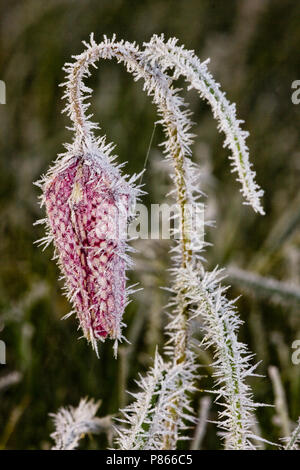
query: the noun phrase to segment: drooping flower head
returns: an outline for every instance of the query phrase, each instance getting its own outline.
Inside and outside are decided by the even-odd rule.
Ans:
[[[82,156],[73,156],[68,153],[60,160],[54,166],[42,180],[43,198],[47,214],[48,236],[41,241],[47,244],[53,239],[58,263],[65,279],[67,296],[74,306],[84,335],[96,350],[97,340],[103,340],[107,337],[114,339],[121,339],[122,318],[127,301],[126,282],[126,270],[130,261],[126,253],[127,220],[131,213],[137,190],[121,174],[119,168],[111,163],[109,155],[97,148],[96,153]]]
[[[129,68],[131,63],[128,57],[135,61],[137,50],[133,44],[104,40],[101,46],[96,44],[91,35],[91,42],[83,53],[76,57],[74,62],[65,65],[66,81],[63,85],[66,89],[64,97],[67,101],[66,111],[73,123],[74,138],[72,144],[66,145],[67,152],[58,157],[52,168],[48,172],[37,184],[42,190],[42,204],[46,207],[47,217],[40,222],[46,222],[47,236],[39,241],[47,246],[53,240],[56,256],[64,278],[66,293],[74,308],[66,317],[73,313],[77,315],[83,334],[97,352],[97,340],[104,341],[107,337],[117,340],[122,340],[122,319],[128,295],[133,290],[126,288],[126,269],[132,264],[126,252],[130,250],[126,243],[128,222],[134,214],[135,202],[138,196],[144,193],[133,183],[141,175],[134,175],[130,178],[121,171],[122,165],[117,165],[114,161],[116,157],[112,154],[113,144],[106,144],[105,137],[95,137],[93,131],[99,128],[97,124],[91,122],[86,114],[89,103],[84,102],[92,91],[83,84],[83,79],[89,75],[89,67],[101,57],[110,58],[113,52],[118,57],[127,58]]]

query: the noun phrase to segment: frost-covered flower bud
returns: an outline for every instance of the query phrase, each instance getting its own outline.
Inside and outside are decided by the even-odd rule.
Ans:
[[[120,173],[118,168],[111,163],[106,155],[80,158],[67,155],[53,167],[43,181],[43,202],[46,206],[48,233],[54,243],[59,265],[66,283],[66,291],[68,298],[72,301],[85,337],[90,341],[95,349],[97,340],[103,340],[107,337],[114,339],[121,339],[122,318],[127,301],[126,282],[126,270],[129,260],[126,254],[127,222],[131,206],[137,190]],[[47,237],[41,241],[49,242]]]

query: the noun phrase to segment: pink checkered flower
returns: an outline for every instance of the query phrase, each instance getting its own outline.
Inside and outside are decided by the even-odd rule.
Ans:
[[[134,214],[135,201],[143,192],[133,183],[140,175],[134,175],[130,178],[121,172],[122,165],[116,165],[114,161],[116,157],[111,154],[114,145],[105,143],[105,137],[95,137],[94,132],[98,125],[90,121],[86,113],[89,103],[85,102],[92,90],[84,86],[83,79],[90,75],[89,66],[100,58],[100,50],[91,36],[91,43],[83,53],[75,58],[74,62],[65,65],[66,78],[64,98],[68,101],[65,109],[73,124],[74,135],[72,144],[66,145],[67,151],[57,159],[53,166],[37,184],[42,190],[42,204],[46,207],[47,217],[40,222],[46,222],[47,236],[39,241],[47,246],[52,240],[55,247],[55,255],[64,278],[66,294],[74,308],[66,317],[72,313],[76,313],[84,335],[97,352],[97,340],[103,341],[108,337],[115,340],[122,340],[122,318],[128,299],[128,294],[134,290],[126,288],[126,271],[132,262],[126,252],[130,250],[126,242],[128,222]],[[109,48],[114,48],[127,57],[127,46],[104,40],[102,52],[106,59]]]
[[[46,206],[47,218],[43,220],[47,224],[48,235],[40,241],[47,245],[53,240],[58,263],[64,277],[67,296],[75,308],[70,314],[76,312],[84,335],[97,351],[97,340],[103,340],[107,337],[114,339],[121,339],[122,318],[127,301],[126,273],[130,260],[127,254],[127,225],[138,190],[132,183],[133,177],[129,182],[121,175],[120,169],[111,162],[107,146],[103,145],[102,149],[94,149],[92,154],[88,154],[83,157],[74,157],[68,152],[60,159],[42,180],[40,184],[43,190],[42,203]]]

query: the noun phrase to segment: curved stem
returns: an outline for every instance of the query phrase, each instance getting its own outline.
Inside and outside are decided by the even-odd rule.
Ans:
[[[242,186],[242,192],[248,204],[252,206],[254,210],[263,215],[264,211],[261,203],[261,199],[263,192],[255,181],[255,173],[249,160],[249,154],[246,139],[250,133],[241,129],[240,124],[244,122],[237,119],[235,104],[229,102],[218,84],[207,69],[207,61],[202,63],[198,58],[193,51],[189,51],[181,47],[177,46],[177,39],[173,38],[164,43],[163,34],[161,37],[154,35],[149,43],[145,44],[146,48],[146,54],[161,65],[163,71],[170,69],[174,69],[174,78],[176,79],[183,76],[189,84],[189,89],[193,88],[199,92],[200,97],[207,101],[210,105],[212,109],[214,117],[219,122],[218,129],[223,131],[226,137],[224,147],[229,147],[233,155],[229,158],[232,160],[232,172],[238,173],[238,180]]]

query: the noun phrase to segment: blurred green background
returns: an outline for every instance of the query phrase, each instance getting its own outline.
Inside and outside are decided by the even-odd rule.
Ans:
[[[1,234],[0,335],[7,348],[7,365],[0,365],[0,380],[15,372],[15,383],[0,389],[0,447],[8,449],[47,449],[51,444],[50,434],[54,428],[48,414],[65,405],[77,405],[81,397],[88,396],[103,400],[98,415],[115,414],[128,399],[125,389],[135,390],[134,378],[150,364],[156,344],[163,345],[164,306],[167,301],[166,295],[158,286],[168,286],[168,243],[164,241],[141,241],[136,244],[141,252],[134,255],[136,266],[130,276],[133,282],[140,282],[145,291],[136,295],[125,313],[126,333],[133,345],[121,347],[118,360],[113,359],[111,342],[100,347],[100,361],[83,339],[79,341],[76,320],[59,321],[70,309],[61,292],[58,269],[52,260],[52,246],[44,252],[32,243],[43,235],[42,227],[33,227],[34,221],[44,215],[38,204],[39,191],[33,184],[63,149],[63,143],[71,141],[71,133],[64,127],[70,123],[61,112],[64,106],[60,84],[64,80],[62,65],[84,49],[81,40],[87,40],[91,31],[99,42],[104,34],[142,43],[149,40],[153,33],[165,33],[166,37],[175,36],[189,49],[194,49],[201,59],[211,58],[210,69],[230,100],[237,103],[238,114],[251,134],[248,143],[258,182],[265,190],[264,204],[266,216],[256,216],[249,207],[242,205],[239,187],[229,169],[228,152],[222,148],[223,136],[219,135],[209,107],[194,93],[184,93],[194,113],[196,139],[193,158],[202,168],[201,185],[207,196],[207,217],[216,219],[216,228],[207,233],[207,239],[215,245],[207,250],[208,267],[233,266],[300,286],[300,233],[300,154],[299,139],[300,107],[291,102],[291,83],[300,77],[300,3],[294,0],[142,0],[48,0],[6,1],[0,0],[0,79],[5,81],[7,90],[6,105],[0,105],[1,191]],[[300,365],[292,365],[292,341],[300,338],[299,302],[287,296],[285,300],[254,288],[244,290],[237,279],[228,296],[244,295],[237,303],[244,323],[239,335],[262,362],[258,371],[267,377],[251,380],[256,401],[274,404],[274,393],[268,373],[269,364],[278,366],[286,394],[291,425],[300,414]],[[155,108],[143,93],[141,82],[135,83],[125,70],[114,62],[103,62],[87,82],[94,90],[92,109],[104,133],[116,144],[120,161],[128,161],[127,173],[142,170],[156,117]],[[163,138],[161,130],[156,129],[143,182],[148,193],[145,203],[162,202],[170,185],[159,144]],[[266,408],[259,411],[260,434],[270,440],[278,440],[282,433],[274,408]],[[217,449],[221,445],[214,424],[209,424],[202,445],[203,449]],[[86,437],[80,447],[94,449],[107,447],[106,436]],[[210,375],[211,351],[199,353],[199,362],[205,365],[203,375]],[[205,389],[212,385],[209,378],[202,378],[198,386]],[[218,406],[212,405],[209,417],[215,419]],[[196,411],[201,393],[194,401]]]

